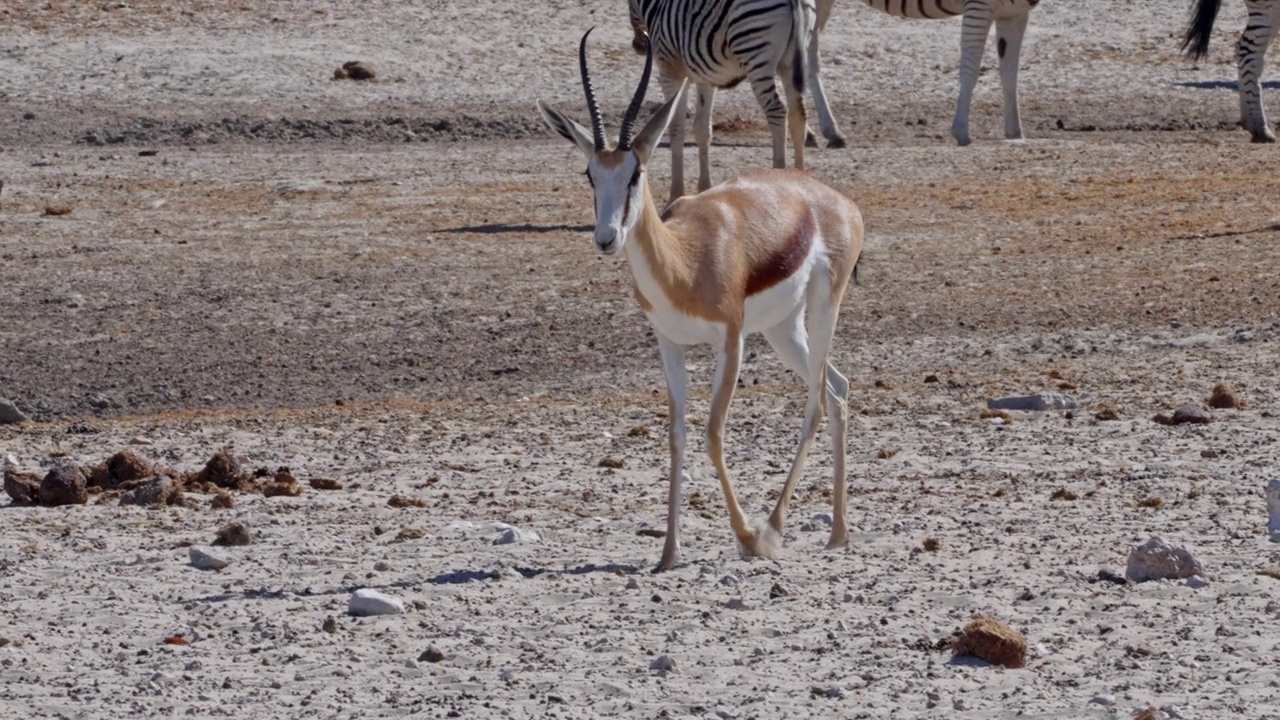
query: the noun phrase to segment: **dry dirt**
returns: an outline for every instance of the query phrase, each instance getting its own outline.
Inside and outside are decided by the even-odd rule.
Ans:
[[[852,147],[810,151],[811,171],[858,200],[869,226],[861,283],[846,299],[833,359],[852,379],[852,547],[830,554],[812,516],[828,509],[830,453],[821,445],[810,458],[780,563],[739,560],[701,439],[706,393],[695,402],[684,566],[649,576],[663,541],[637,532],[664,526],[665,402],[656,345],[630,292],[626,264],[596,255],[588,238],[592,217],[579,154],[543,127],[532,106],[538,96],[583,117],[574,56],[580,32],[595,23],[592,67],[612,127],[640,73],[621,0],[513,2],[85,2],[23,0],[0,9],[0,389],[32,419],[0,430],[2,462],[39,474],[66,456],[87,467],[126,447],[185,473],[227,447],[251,466],[339,480],[345,489],[286,497],[238,496],[233,510],[179,507],[4,507],[0,560],[0,715],[32,717],[695,717],[1006,718],[1128,717],[1151,704],[1183,718],[1274,718],[1280,706],[1280,585],[1258,570],[1280,564],[1280,546],[1267,542],[1262,487],[1277,472],[1280,342],[1280,154],[1235,127],[1234,41],[1244,24],[1243,3],[1225,3],[1209,60],[1197,66],[1176,56],[1183,4],[1047,0],[1032,14],[1021,78],[1026,142],[1002,142],[994,49],[974,103],[972,147],[955,148],[948,134],[956,89],[959,22],[905,23],[841,2],[824,38],[825,81]],[[759,339],[751,341],[727,439],[740,497],[755,515],[773,498],[795,446],[803,390]],[[1207,564],[1209,585],[1097,583],[1099,569],[1123,570],[1127,549],[1156,533],[1192,547]],[[720,180],[768,161],[767,137],[749,92],[721,93],[712,166]],[[1023,632],[1031,647],[1026,669],[1006,670],[938,651],[952,632],[985,612]],[[223,572],[196,571],[186,552],[238,519],[257,536]],[[989,396],[1065,391],[1081,402],[1075,411],[979,418]],[[1205,399],[1218,381],[1230,384],[1247,402],[1204,425],[1161,426],[1150,418]],[[406,615],[362,620],[344,615],[351,590],[376,587],[409,603]],[[491,545],[495,521],[539,532],[536,543]],[[378,69],[372,82],[330,79],[350,59]],[[694,354],[694,381],[709,381],[712,356]],[[652,183],[666,188],[668,158],[658,155]],[[389,508],[394,494],[423,501]],[[675,670],[649,669],[664,654]]]

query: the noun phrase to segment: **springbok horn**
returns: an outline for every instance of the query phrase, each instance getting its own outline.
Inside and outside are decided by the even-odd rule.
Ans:
[[[650,79],[653,60],[653,43],[646,32],[646,61],[643,73],[637,90],[625,114],[620,131],[619,150],[629,150],[631,145],[633,126],[642,106]]]
[[[582,37],[579,51],[580,71],[588,107],[591,116],[594,145],[597,151],[603,150],[606,146],[604,122],[599,107],[591,82],[588,71],[586,54],[587,40],[594,27],[591,27]]]

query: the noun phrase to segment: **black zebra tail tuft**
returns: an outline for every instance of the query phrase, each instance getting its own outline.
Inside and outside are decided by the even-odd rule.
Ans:
[[[1195,60],[1203,59],[1207,55],[1212,29],[1221,4],[1221,0],[1197,0],[1189,26],[1184,35],[1181,48],[1184,54]]]

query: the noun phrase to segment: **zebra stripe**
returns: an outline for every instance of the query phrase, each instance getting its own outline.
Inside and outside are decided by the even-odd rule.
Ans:
[[[710,114],[716,88],[729,88],[747,79],[766,115],[773,137],[774,167],[785,167],[785,142],[788,124],[799,122],[803,133],[803,108],[800,98],[805,83],[805,50],[815,22],[814,0],[629,0],[630,21],[636,34],[631,45],[639,52],[652,43],[660,83],[668,99],[687,77],[696,85],[698,97],[694,133],[699,149],[699,192],[710,186],[709,163],[707,159],[711,135]],[[683,196],[683,150],[685,113],[677,112],[671,123],[672,174],[671,199]],[[802,136],[795,150],[795,167],[803,168]],[[774,77],[780,75],[787,100],[780,99]]]
[[[1237,45],[1238,85],[1241,125],[1250,132],[1254,143],[1270,143],[1276,141],[1276,136],[1269,126],[1261,100],[1262,76],[1265,66],[1265,54],[1280,27],[1280,3],[1273,0],[1246,0],[1248,15],[1246,26]],[[1201,59],[1207,55],[1210,36],[1221,0],[1198,0],[1189,26],[1184,36],[1182,47],[1184,53],[1194,59]]]

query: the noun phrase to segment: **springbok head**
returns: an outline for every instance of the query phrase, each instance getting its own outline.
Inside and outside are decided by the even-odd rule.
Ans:
[[[537,106],[544,119],[553,130],[576,145],[588,158],[586,174],[593,188],[597,221],[593,237],[597,247],[603,254],[613,254],[621,249],[632,232],[644,207],[646,187],[645,166],[673,116],[677,100],[683,97],[683,88],[662,106],[637,133],[632,131],[643,102],[652,71],[653,55],[650,45],[639,85],[624,116],[616,145],[610,146],[605,134],[605,126],[589,76],[586,53],[589,30],[582,37],[579,50],[580,72],[592,124],[591,131],[539,99]]]

